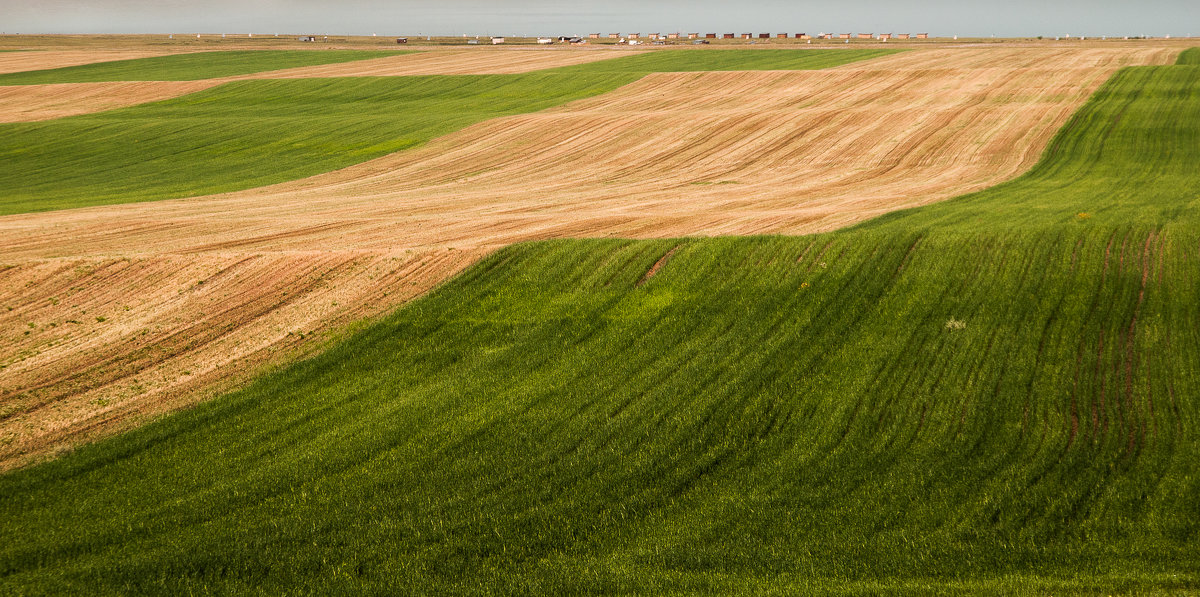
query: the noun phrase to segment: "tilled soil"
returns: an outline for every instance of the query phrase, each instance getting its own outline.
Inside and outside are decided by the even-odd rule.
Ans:
[[[218,79],[196,81],[168,82],[152,81],[83,83],[10,86],[0,86],[0,122],[30,122],[98,112],[177,97],[216,86],[225,81]]]
[[[9,73],[60,68],[102,62],[152,57],[187,52],[187,50],[132,48],[115,50],[93,49],[62,49],[32,50],[9,52],[0,52],[0,73]]]

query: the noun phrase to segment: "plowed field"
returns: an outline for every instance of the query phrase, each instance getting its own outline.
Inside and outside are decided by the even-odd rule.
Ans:
[[[545,112],[487,121],[413,150],[309,179],[230,195],[0,217],[0,262],[10,265],[0,276],[1,402],[0,458],[8,466],[66,445],[80,434],[105,433],[145,414],[197,399],[195,378],[221,367],[223,377],[299,343],[297,332],[325,331],[362,314],[379,313],[430,287],[493,248],[521,240],[576,236],[666,237],[684,235],[802,233],[833,229],[891,210],[938,201],[1012,178],[1032,165],[1065,119],[1121,65],[1169,63],[1175,49],[997,49],[920,51],[827,71],[803,72],[659,73],[608,94]]]
[[[179,53],[181,51],[146,49],[114,50],[40,50],[9,52],[0,53],[0,73],[8,73],[59,68],[93,63],[151,57]]]
[[[144,81],[8,86],[0,86],[0,122],[30,122],[98,112],[176,97],[215,86],[225,81],[214,79],[198,81]]]
[[[331,330],[380,313],[423,292],[482,256],[480,251],[380,252],[315,251],[306,253],[212,253],[134,257],[90,257],[29,261],[0,270],[0,329],[5,341],[0,348],[0,421],[5,459],[119,429],[132,418],[160,413],[198,398],[196,390],[225,388],[270,364],[312,349]]]

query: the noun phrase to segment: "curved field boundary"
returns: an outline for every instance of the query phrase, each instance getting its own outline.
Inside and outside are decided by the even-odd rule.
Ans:
[[[393,306],[424,293],[480,258],[484,252],[442,250],[421,252],[316,251],[299,253],[217,253],[136,257],[90,257],[26,261],[16,266],[0,266],[0,329],[6,344],[0,351],[0,445],[6,465],[12,455],[36,456],[87,438],[106,435],[129,424],[194,402],[202,389],[207,396],[253,377],[269,366],[297,358],[330,339],[330,334],[356,321],[381,315]],[[19,346],[8,346],[9,338],[18,340]]]
[[[107,285],[104,276],[84,273],[70,281],[23,276],[50,263],[175,255],[201,262],[212,254],[244,256],[317,252],[434,253],[451,247],[476,253],[521,240],[568,237],[630,237],[811,232],[844,226],[890,210],[937,201],[1012,178],[1034,163],[1053,134],[1091,93],[1123,63],[1175,60],[1171,51],[1001,49],[949,51],[909,52],[864,65],[814,72],[702,73],[655,74],[614,92],[547,112],[492,120],[437,140],[425,147],[301,181],[222,196],[0,217],[0,261],[14,268],[0,312],[0,364],[5,403],[35,382],[43,398],[0,424],[1,456],[8,465],[67,446],[76,433],[98,433],[130,419],[88,414],[88,394],[66,389],[55,372],[79,369],[83,362],[118,364],[128,358],[120,348],[134,328],[88,344],[98,328],[150,316],[165,288],[148,273],[126,281],[121,300],[136,302],[100,323],[63,293]],[[132,419],[182,384],[166,375],[154,388],[122,399]],[[225,367],[265,348],[233,345],[217,352],[210,366]],[[132,384],[130,371],[87,391],[106,396]],[[181,308],[171,317],[198,322],[198,334],[209,334],[201,309]],[[227,310],[255,301],[255,293],[232,293],[222,299]],[[56,406],[71,401],[75,414],[67,424],[56,425]],[[344,292],[368,295],[369,277],[343,283]],[[379,313],[403,302],[404,296],[392,295],[370,305]],[[197,275],[166,286],[180,293],[206,277]],[[173,357],[172,368],[189,369],[186,351]],[[49,330],[71,330],[70,337],[42,336]],[[319,304],[297,296],[298,306]]]

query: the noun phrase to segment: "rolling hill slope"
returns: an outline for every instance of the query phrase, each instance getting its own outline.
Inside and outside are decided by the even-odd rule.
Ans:
[[[1010,183],[971,196],[878,219],[848,231],[811,236],[638,241],[565,239],[504,248],[444,287],[329,351],[228,396],[46,464],[0,477],[0,586],[12,592],[117,592],[256,591],[484,593],[498,592],[1030,593],[1200,591],[1198,440],[1200,207],[1200,147],[1200,67],[1175,66],[1123,69],[1060,132],[1035,170]]]
[[[309,346],[347,321],[385,313],[433,287],[482,255],[517,241],[571,237],[665,238],[694,235],[824,232],[898,208],[944,200],[1011,179],[1033,166],[1055,132],[1121,64],[1173,63],[1177,50],[1151,45],[1134,49],[954,48],[909,52],[826,71],[659,73],[608,93],[543,112],[491,120],[431,141],[427,146],[300,181],[225,195],[0,217],[0,263],[12,266],[0,272],[0,446],[0,470],[48,453],[203,398],[214,375],[227,384],[249,379],[261,359]],[[313,107],[297,100],[357,89],[371,118],[387,118],[388,103],[365,92],[397,91],[414,106],[438,106],[438,94],[459,89],[453,85],[416,85],[430,95],[403,93],[405,85],[345,78],[327,88],[307,82],[305,95],[250,106],[259,117]],[[182,100],[162,112],[221,124],[213,134],[224,134],[235,122],[207,103],[191,111]],[[452,110],[400,116],[403,121],[464,116]],[[44,179],[59,194],[79,193],[64,177]],[[134,164],[146,174],[138,183],[153,190],[155,167]],[[338,110],[353,124],[353,101],[341,101]],[[70,153],[37,161],[52,170]],[[251,148],[235,156],[260,169]],[[454,98],[439,105],[460,106],[472,102]],[[215,155],[211,167],[231,160]]]

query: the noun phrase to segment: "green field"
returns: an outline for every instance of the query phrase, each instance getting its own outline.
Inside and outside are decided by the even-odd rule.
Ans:
[[[518,75],[439,76],[238,81],[175,99],[118,110],[36,123],[0,124],[0,215],[183,197],[246,189],[318,174],[419,145],[433,138],[489,118],[535,111],[613,90],[657,68],[666,69],[689,65],[713,69],[772,64],[774,68],[822,68],[878,56],[879,50],[841,51],[778,51],[789,56],[765,62],[756,55],[774,55],[775,51],[693,52],[654,52],[655,61],[602,69],[597,64],[623,63],[628,59],[615,59],[587,65],[591,70],[564,72],[554,70]]]
[[[419,145],[433,138],[490,118],[533,111],[609,91],[634,80],[634,75],[606,74],[567,77],[541,74],[520,75],[261,80],[234,82],[171,100],[119,110],[36,123],[0,124],[0,190],[0,214],[6,214],[174,198],[245,189],[318,174]]]
[[[543,72],[570,73],[640,73],[663,72],[728,71],[781,70],[815,70],[834,67],[897,53],[903,50],[863,49],[849,50],[740,50],[697,49],[693,50],[663,50],[638,54],[625,57],[553,69]]]
[[[0,85],[17,85],[127,81],[185,81],[234,76],[290,68],[321,65],[392,56],[412,52],[382,51],[339,50],[309,51],[305,50],[245,50],[241,51],[213,51],[104,62],[53,69],[0,74]]]
[[[1178,58],[1177,64],[1182,65],[1200,65],[1200,47],[1195,47],[1183,51]]]
[[[1037,594],[1200,592],[1200,437],[1195,426],[1200,415],[1200,175],[1200,67],[1172,66],[1122,69],[1060,133],[1037,168],[1018,180],[978,194],[894,215],[842,232],[811,236],[640,241],[588,240],[542,242],[506,248],[441,288],[325,353],[202,406],[42,465],[0,477],[0,591],[11,593],[520,593]],[[671,259],[649,280],[644,273],[672,249]]]

